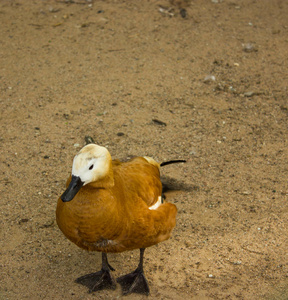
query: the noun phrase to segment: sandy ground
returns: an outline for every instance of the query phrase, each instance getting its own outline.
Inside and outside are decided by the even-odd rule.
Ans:
[[[107,146],[114,158],[126,158],[132,155],[150,155],[160,162],[171,159],[188,159],[186,164],[173,165],[162,168],[164,179],[181,191],[172,193],[168,199],[178,207],[177,225],[170,240],[145,250],[145,270],[151,289],[151,299],[288,299],[288,234],[287,133],[288,106],[287,99],[288,71],[288,0],[262,1],[249,0],[139,1],[107,1],[1,0],[0,5],[0,102],[1,121],[0,144],[1,149],[0,186],[1,193],[0,244],[0,299],[121,299],[120,289],[89,294],[86,288],[74,283],[75,278],[100,269],[101,253],[87,253],[68,241],[59,230],[55,221],[55,210],[58,197],[64,190],[74,155],[85,143],[85,136],[91,136],[98,144]],[[133,271],[138,263],[139,251],[109,255],[109,261],[116,269],[114,277]],[[145,296],[131,295],[123,299],[146,299]]]

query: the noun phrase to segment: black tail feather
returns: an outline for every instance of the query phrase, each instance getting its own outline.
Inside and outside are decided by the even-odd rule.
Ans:
[[[167,165],[177,163],[184,163],[187,161],[185,160],[172,160],[170,161],[162,162],[160,165],[161,167]]]

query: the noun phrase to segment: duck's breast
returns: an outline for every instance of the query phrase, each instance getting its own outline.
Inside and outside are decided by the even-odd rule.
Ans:
[[[109,251],[108,247],[116,247],[116,242],[113,242],[121,232],[121,225],[119,222],[119,211],[116,207],[116,203],[113,198],[110,192],[104,189],[92,189],[84,186],[81,191],[77,194],[73,200],[65,203],[59,198],[56,211],[56,218],[58,226],[65,236],[80,247],[92,251]]]

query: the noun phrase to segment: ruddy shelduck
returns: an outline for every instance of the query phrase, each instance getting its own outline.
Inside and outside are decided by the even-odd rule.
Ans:
[[[143,255],[146,248],[168,239],[175,225],[177,209],[175,205],[170,203],[163,203],[162,186],[160,179],[160,165],[150,157],[137,157],[123,163],[118,160],[112,160],[109,151],[104,147],[93,144],[88,144],[76,155],[73,161],[72,173],[67,182],[67,188],[58,201],[56,213],[57,224],[66,237],[78,246],[89,251],[102,251],[102,267],[100,271],[80,277],[75,281],[89,287],[91,292],[107,288],[115,289],[116,283],[109,270],[114,270],[108,262],[107,252],[119,252],[136,249],[140,249],[140,262],[135,271],[127,275],[122,276],[117,279],[122,288],[123,294],[138,293],[149,294],[149,287],[143,271]],[[180,161],[171,161],[171,163]]]

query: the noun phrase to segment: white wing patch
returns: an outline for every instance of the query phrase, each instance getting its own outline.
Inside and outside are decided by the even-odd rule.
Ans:
[[[153,205],[148,208],[151,210],[156,210],[162,203],[162,198],[163,197],[159,196],[157,202]]]
[[[155,166],[160,170],[160,164],[156,162],[153,158],[145,156],[143,158],[151,164]]]

